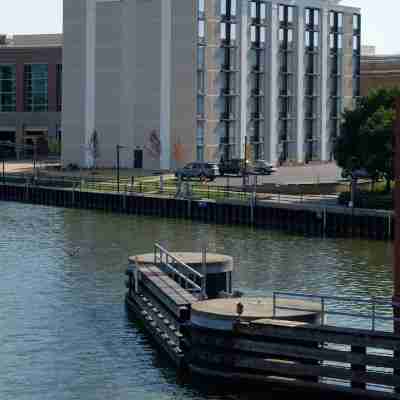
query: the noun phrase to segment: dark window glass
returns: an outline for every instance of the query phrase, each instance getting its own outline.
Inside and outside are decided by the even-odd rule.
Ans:
[[[48,110],[48,64],[29,64],[24,66],[24,89],[25,111],[30,112],[44,112]]]
[[[57,75],[56,79],[57,79],[56,85],[57,105],[57,111],[61,111],[62,109],[62,66],[63,65],[59,64],[57,66]]]
[[[16,69],[15,65],[0,65],[0,112],[16,112]]]

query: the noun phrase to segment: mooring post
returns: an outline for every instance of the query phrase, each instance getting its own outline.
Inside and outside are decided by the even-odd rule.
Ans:
[[[400,334],[400,98],[398,98],[396,102],[396,112],[397,114],[395,126],[395,157],[394,161],[395,175],[395,191],[394,195],[395,203],[395,234],[394,259],[393,272],[394,286],[393,301],[394,329],[397,334]]]

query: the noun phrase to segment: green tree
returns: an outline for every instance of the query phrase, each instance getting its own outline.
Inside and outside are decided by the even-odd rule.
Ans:
[[[396,88],[392,89],[380,89],[371,91],[369,95],[361,99],[354,110],[346,110],[343,116],[343,120],[340,134],[336,141],[334,149],[335,158],[339,166],[343,168],[351,176],[355,170],[365,169],[371,177],[375,180],[382,178],[386,179],[387,185],[387,189],[390,190],[390,184],[393,179],[393,154],[394,150],[393,141],[393,132],[395,117],[395,104],[396,98],[400,96],[400,89]]]

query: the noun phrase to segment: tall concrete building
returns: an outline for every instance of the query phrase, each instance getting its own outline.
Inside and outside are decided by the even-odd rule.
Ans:
[[[64,2],[64,40],[63,163],[91,164],[93,156],[93,137],[96,143],[97,165],[115,166],[118,151],[122,166],[170,169],[192,160],[217,161],[221,159],[244,157],[267,160],[273,163],[302,163],[312,161],[326,161],[332,158],[332,143],[337,135],[341,112],[354,104],[360,90],[360,9],[341,6],[338,0],[76,0]]]

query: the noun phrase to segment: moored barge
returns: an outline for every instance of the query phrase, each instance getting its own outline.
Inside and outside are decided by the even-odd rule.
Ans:
[[[172,253],[156,243],[152,253],[129,257],[126,303],[128,310],[142,322],[147,331],[178,368],[205,376],[236,381],[246,381],[334,393],[339,393],[366,398],[381,398],[400,399],[400,337],[392,333],[383,332],[375,330],[375,321],[379,318],[374,314],[373,329],[340,328],[326,323],[326,306],[328,299],[317,296],[280,296],[276,294],[269,298],[244,297],[232,290],[233,259],[229,256],[210,253]],[[335,314],[351,315],[345,312]]]

